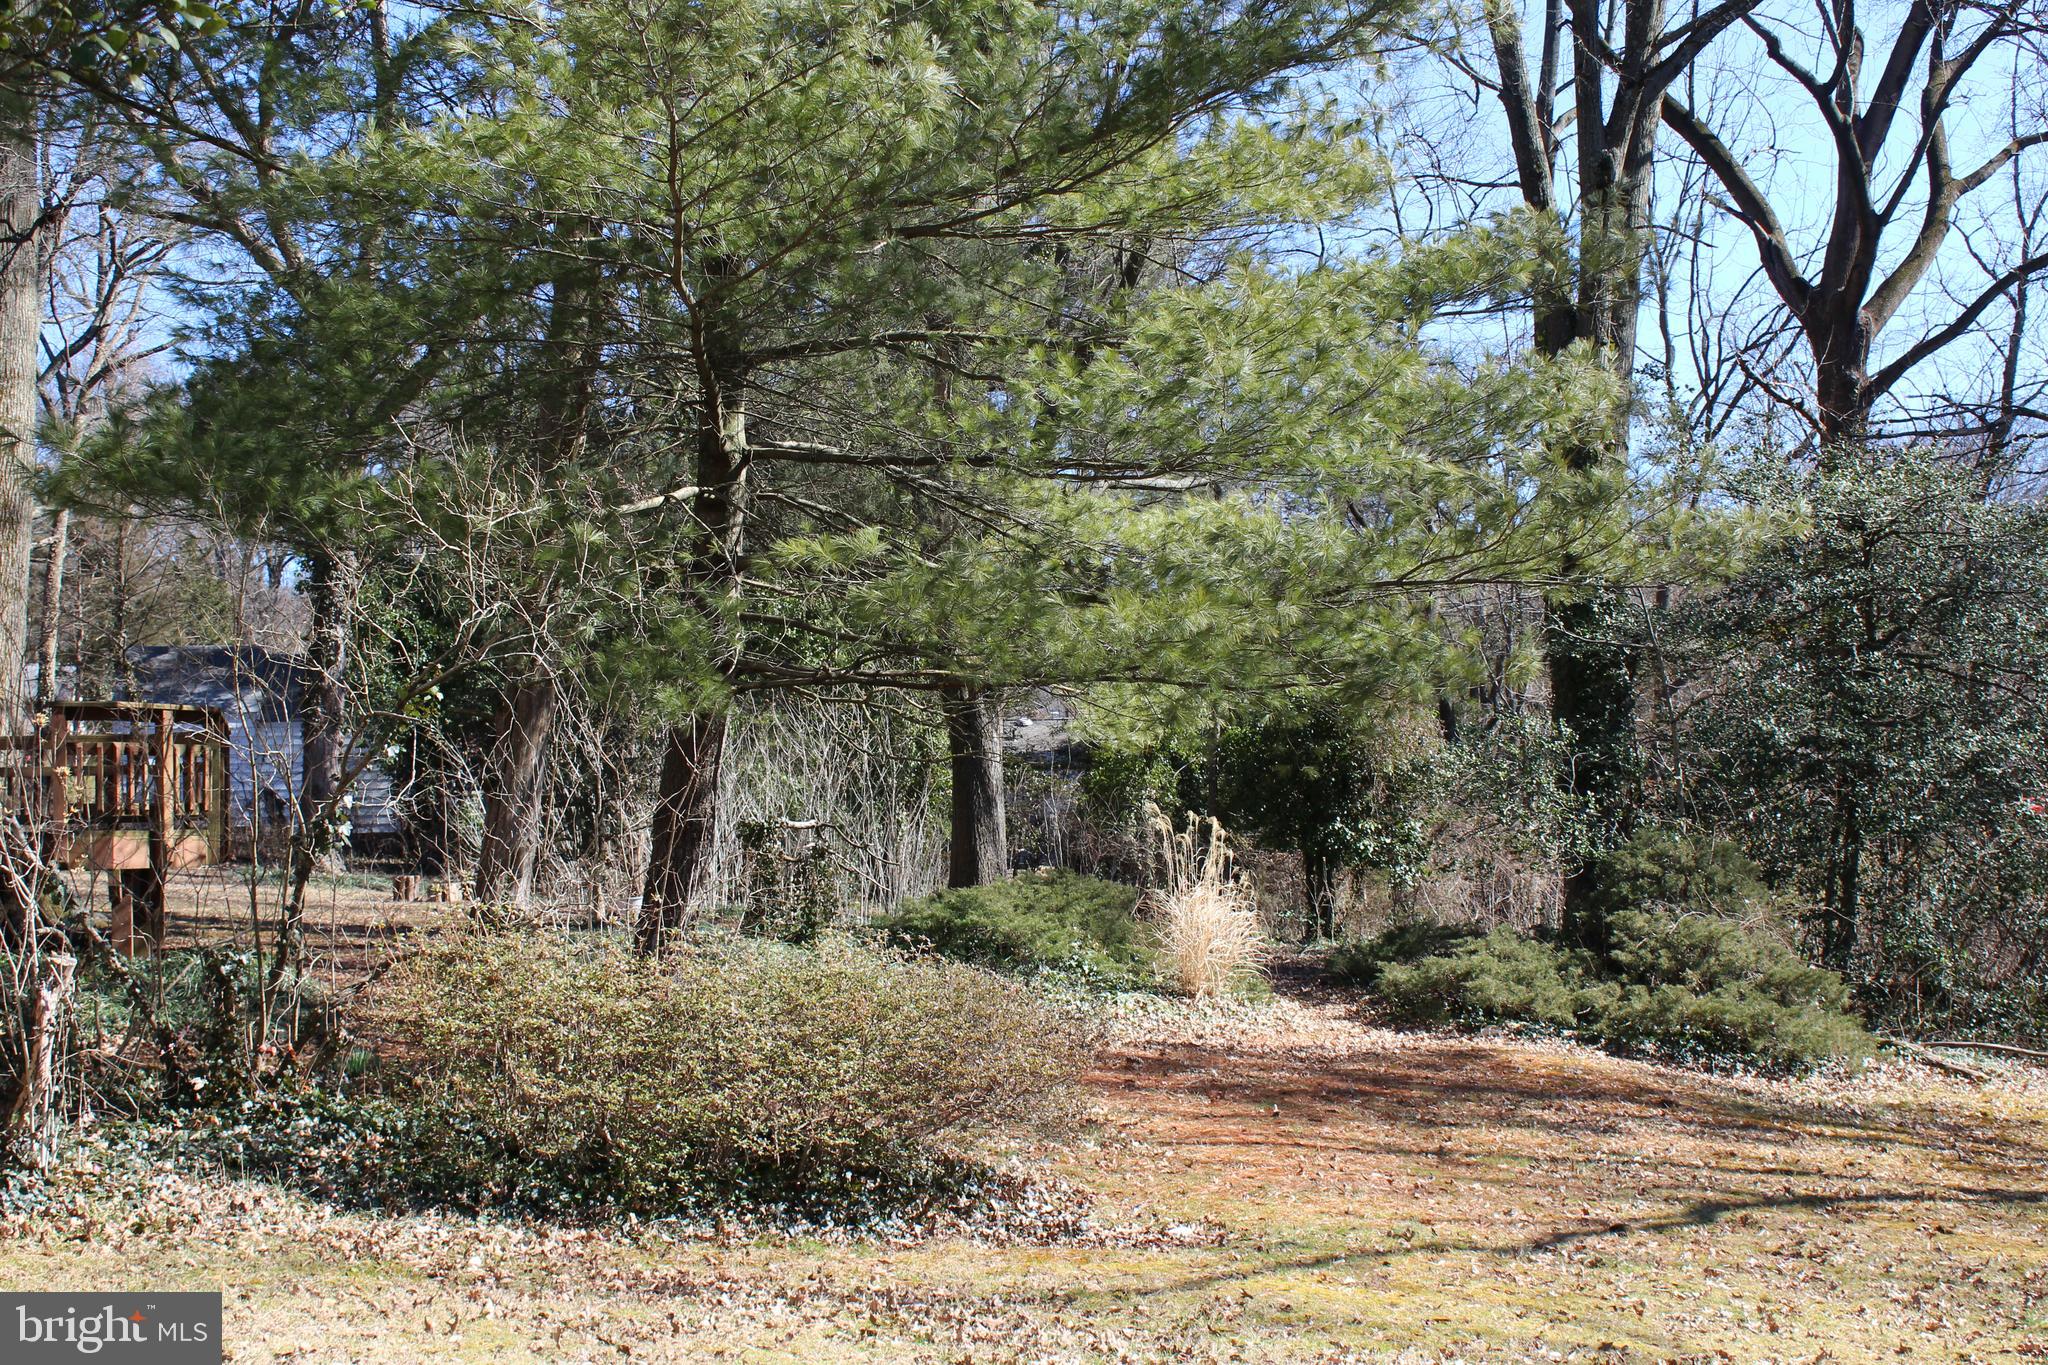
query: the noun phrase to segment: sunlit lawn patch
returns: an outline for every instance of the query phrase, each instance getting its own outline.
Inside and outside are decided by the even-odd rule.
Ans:
[[[2022,1069],[1981,1090],[1905,1067],[1794,1083],[1710,1077],[1555,1044],[1387,1033],[1357,1025],[1334,1007],[1273,1006],[1148,1020],[1098,1061],[1089,1082],[1100,1108],[1091,1138],[1049,1155],[1053,1170],[1095,1194],[1094,1238],[1045,1242],[953,1233],[896,1241],[767,1237],[720,1244],[661,1227],[585,1229],[341,1211],[269,1187],[167,1175],[148,1189],[60,1189],[55,1213],[10,1219],[0,1246],[0,1283],[233,1287],[228,1330],[238,1360],[875,1360],[1138,1360],[1577,1359],[2024,1359],[2048,1337],[2048,1081]]]

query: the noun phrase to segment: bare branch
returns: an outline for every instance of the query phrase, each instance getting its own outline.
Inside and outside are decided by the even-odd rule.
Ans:
[[[1997,277],[1969,303],[1952,322],[1925,337],[1871,377],[1869,383],[1872,394],[1881,394],[1894,385],[1911,368],[1968,332],[1985,311],[2021,283],[2048,270],[2048,251],[2026,258]]]

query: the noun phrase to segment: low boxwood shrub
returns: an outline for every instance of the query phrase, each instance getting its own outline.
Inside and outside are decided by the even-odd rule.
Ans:
[[[1054,1112],[1089,1051],[1084,1027],[1017,984],[962,965],[865,949],[832,939],[810,949],[746,939],[700,942],[648,961],[606,942],[537,934],[468,937],[439,944],[405,961],[377,991],[370,1021],[402,1082],[394,1097],[437,1129],[457,1168],[495,1150],[525,1169],[562,1173],[596,1197],[630,1208],[675,1208],[732,1198],[786,1203],[917,1178],[971,1132],[1041,1121]]]
[[[1394,924],[1373,937],[1343,940],[1332,948],[1325,961],[1325,971],[1340,984],[1358,988],[1374,987],[1382,969],[1390,965],[1414,963],[1424,958],[1441,955],[1485,934],[1484,930],[1474,925],[1417,919]]]
[[[1153,953],[1136,915],[1138,888],[1060,870],[1028,873],[987,886],[951,889],[903,905],[874,926],[886,942],[900,949],[931,950],[962,962],[1004,971],[1060,971],[1097,979],[1113,985],[1141,984],[1151,977]]]
[[[1579,956],[1503,927],[1463,942],[1448,952],[1382,967],[1377,979],[1377,991],[1395,1018],[1404,1022],[1474,1026],[1501,1023],[1523,1023],[1570,1031],[1601,1004],[1605,994],[1590,980]]]
[[[1611,956],[1623,989],[1601,1012],[1597,1025],[1602,1039],[1619,1050],[1652,1054],[1677,1061],[1751,1065],[1774,1071],[1797,1071],[1825,1061],[1861,1062],[1872,1056],[1877,1042],[1849,1012],[1848,989],[1838,974],[1809,966],[1769,930],[1701,914],[1670,915],[1636,911],[1616,915],[1610,920]]]

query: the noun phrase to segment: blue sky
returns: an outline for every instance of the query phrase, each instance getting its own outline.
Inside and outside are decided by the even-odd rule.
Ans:
[[[1828,132],[1807,92],[1771,62],[1759,38],[1738,26],[1710,46],[1676,91],[1738,154],[1779,212],[1795,251],[1805,260],[1818,255],[1834,200],[1835,162]],[[1426,58],[1401,62],[1391,80],[1364,95],[1385,108],[1404,181],[1389,218],[1407,231],[1438,231],[1456,214],[1504,208],[1518,202],[1499,104],[1446,61]],[[1724,365],[1712,346],[1693,347],[1685,341],[1754,336],[1785,323],[1783,307],[1758,272],[1758,254],[1749,232],[1720,207],[1721,188],[1667,129],[1659,140],[1664,163],[1656,185],[1656,220],[1687,229],[1667,242],[1688,268],[1678,279],[1676,383],[1683,395],[1698,394],[1701,365]],[[2014,195],[2029,209],[2048,192],[2048,146],[2020,156],[2018,181],[2003,172],[1967,198],[1933,271],[1878,340],[1879,362],[1947,322],[2021,249]],[[2043,92],[2048,80],[2037,57],[2008,48],[1986,57],[1960,89],[1947,124],[1957,168],[1977,166],[2011,136],[2011,130],[2048,128]],[[1999,306],[1982,318],[1983,331],[1915,371],[1897,393],[1914,410],[1924,410],[1930,393],[1987,391],[2012,313]],[[1765,0],[1759,12],[1796,60],[1825,71],[1828,58],[1814,11],[1787,0]],[[1897,2],[1863,6],[1861,20],[1870,52],[1861,85],[1867,92],[1907,6]],[[1923,182],[1908,183],[1896,224],[1887,234],[1888,264],[1894,264],[1912,238],[1926,200]],[[1880,189],[1890,190],[1918,129],[1917,106],[1897,120]],[[2036,387],[2048,382],[2048,334],[2033,326],[2023,347],[2022,375]],[[1664,344],[1652,310],[1643,319],[1644,360],[1661,362]],[[1495,321],[1497,346],[1518,343],[1519,318]],[[1490,73],[1492,52],[1483,46],[1466,54],[1473,68]],[[1525,40],[1533,57],[1541,42],[1539,10]],[[1566,136],[1563,170],[1569,176],[1570,138]]]
[[[1442,58],[1415,55],[1396,62],[1387,78],[1358,75],[1357,98],[1385,113],[1385,132],[1404,178],[1376,229],[1423,235],[1443,230],[1460,217],[1497,211],[1517,203],[1498,102]],[[1822,240],[1833,199],[1832,148],[1807,94],[1769,62],[1756,36],[1738,28],[1716,40],[1678,89],[1685,101],[1708,118],[1752,170],[1778,209],[1797,249],[1811,254]],[[1785,314],[1757,271],[1757,253],[1748,233],[1715,204],[1719,189],[1667,130],[1659,140],[1666,159],[1658,180],[1656,217],[1687,231],[1666,240],[1680,266],[1671,318],[1678,335],[1672,379],[1682,398],[1697,398],[1703,374],[1728,372],[1725,345],[1783,325]],[[1879,341],[1878,357],[1893,355],[1948,319],[2021,246],[2014,230],[2016,192],[2024,208],[2048,193],[2048,146],[2022,157],[2018,181],[2002,174],[1968,200],[1935,270]],[[1973,167],[2005,140],[2013,127],[2048,127],[2044,77],[2037,62],[2008,52],[1986,58],[1958,98],[1949,122],[1955,164]],[[2011,313],[1999,307],[1985,315],[1985,334],[1966,340],[1910,378],[1899,394],[1917,407],[1929,392],[1985,393]],[[1765,0],[1762,12],[1798,59],[1817,65],[1824,49],[1814,13],[1791,0]],[[1512,350],[1526,342],[1526,318],[1510,316],[1458,323],[1462,336],[1490,350]],[[1889,0],[1862,11],[1876,67],[1906,5]],[[1646,381],[1656,386],[1665,349],[1651,289],[1642,334]],[[2036,325],[2025,343],[2023,373],[2034,386],[2048,384],[2048,333]],[[1903,249],[1925,194],[1912,186],[1891,239],[1893,258]],[[211,273],[225,264],[217,249],[182,252],[181,265]],[[181,316],[160,291],[158,337]],[[1476,69],[1490,70],[1492,55],[1482,46],[1466,54]],[[1567,136],[1562,172],[1568,178],[1571,143]],[[1532,55],[1541,44],[1533,27],[1527,40]],[[1900,133],[1909,136],[1914,119],[1901,118]]]

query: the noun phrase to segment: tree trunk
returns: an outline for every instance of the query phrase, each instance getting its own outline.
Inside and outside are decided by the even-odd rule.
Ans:
[[[342,566],[329,554],[315,554],[309,562],[307,590],[311,617],[302,708],[303,768],[299,798],[302,819],[309,827],[317,814],[330,813],[342,790],[346,743],[343,731],[346,706],[343,678],[347,660],[347,629],[343,608]]]
[[[947,689],[942,698],[949,747],[952,787],[948,887],[985,886],[1007,877],[1009,870],[1003,763],[998,712],[986,691],[963,686]]]
[[[746,382],[737,341],[727,331],[714,303],[699,297],[700,332],[696,360],[701,391],[696,438],[696,491],[691,507],[696,529],[687,575],[691,601],[714,645],[708,668],[720,678],[730,680],[740,655],[723,607],[740,584],[750,498]],[[640,951],[651,954],[685,917],[714,847],[719,777],[728,723],[721,705],[702,705],[668,736],[652,829],[652,845],[636,939]],[[738,269],[737,263],[720,259],[707,263],[708,293]]]
[[[523,908],[529,904],[539,857],[539,833],[547,749],[558,706],[557,691],[551,679],[531,678],[515,683],[501,703],[494,725],[494,745],[485,779],[488,796],[475,883],[475,896],[481,903],[504,902]]]
[[[1815,333],[1808,334],[1815,362],[1815,390],[1821,458],[1825,462],[1862,445],[1869,433],[1872,396],[1869,391],[1869,356],[1871,337],[1859,300],[1844,300],[1839,309],[1848,315],[1831,319]]]
[[[37,650],[38,666],[38,706],[46,706],[60,698],[58,679],[62,587],[68,549],[69,509],[59,508],[53,516],[50,544],[41,586],[41,602],[40,633]]]
[[[1303,848],[1302,853],[1305,898],[1314,938],[1326,941],[1334,939],[1337,933],[1337,887],[1338,865],[1336,861],[1318,850]]]
[[[1573,131],[1577,144],[1578,257],[1573,281],[1537,300],[1533,336],[1540,353],[1558,356],[1574,345],[1589,345],[1628,390],[1633,374],[1645,245],[1649,235],[1652,156],[1668,74],[1656,75],[1664,21],[1663,0],[1627,0],[1619,21],[1622,63],[1618,75],[1587,42],[1572,38]],[[1546,595],[1544,640],[1554,719],[1572,747],[1569,792],[1590,805],[1605,834],[1622,834],[1633,818],[1636,785],[1635,694],[1627,644],[1616,630],[1627,602],[1622,592],[1588,580],[1575,592]],[[1492,27],[1497,60],[1505,75],[1499,93],[1511,125],[1524,198],[1533,209],[1553,213],[1554,144],[1546,130],[1554,126],[1547,79],[1526,80],[1518,24],[1498,21]],[[1597,918],[1602,867],[1590,859],[1563,879],[1562,927],[1567,936],[1596,946],[1605,939]],[[1626,467],[1629,450],[1629,406],[1623,401],[1605,438],[1566,453],[1577,473]],[[1606,32],[1606,17],[1596,0],[1568,0],[1573,35]],[[1596,572],[1567,551],[1558,566],[1563,579],[1591,579]]]
[[[35,469],[35,436],[43,280],[40,248],[40,187],[32,97],[18,87],[0,91],[0,715],[12,716],[19,708],[28,620],[29,580],[35,509],[31,479]]]
[[[711,858],[716,832],[718,786],[727,726],[723,712],[703,712],[670,732],[664,756],[653,828],[654,836],[636,944],[643,953],[652,953],[684,920]]]
[[[280,906],[276,953],[271,974],[273,984],[299,963],[303,952],[303,921],[307,887],[320,862],[332,851],[338,831],[346,749],[343,671],[346,664],[347,626],[343,609],[342,567],[330,554],[318,553],[308,560],[307,593],[311,619],[301,704],[301,771],[295,824],[291,836],[286,894]]]
[[[1850,967],[1858,936],[1861,886],[1860,882],[1862,843],[1858,805],[1853,797],[1845,794],[1839,801],[1838,837],[1835,874],[1822,931],[1822,961],[1830,970],[1846,973]]]
[[[108,671],[104,676],[104,685],[118,695],[135,700],[137,681],[129,654],[128,609],[132,594],[129,550],[134,517],[123,515],[116,519],[114,539],[114,571],[110,594],[109,649]],[[86,651],[81,641],[81,657]]]
[[[1604,590],[1589,598],[1548,601],[1545,610],[1545,644],[1554,718],[1566,735],[1572,762],[1567,778],[1568,793],[1589,810],[1603,835],[1619,843],[1634,830],[1641,768],[1636,729],[1636,692],[1627,644],[1618,637],[1617,611],[1626,604],[1622,593]],[[1582,859],[1564,877],[1560,929],[1567,940],[1598,953],[1606,949],[1602,863],[1597,856]]]
[[[508,901],[521,908],[528,904],[540,852],[538,845],[546,787],[546,753],[560,698],[549,668],[552,644],[538,628],[525,645],[531,656],[497,707],[483,779],[484,833],[475,880],[476,898],[483,903]],[[565,224],[570,264],[556,281],[540,362],[543,367],[537,392],[535,433],[537,472],[550,483],[581,459],[585,451],[597,371],[601,362],[599,278],[582,240],[595,236],[594,224]],[[530,621],[545,620],[549,606],[545,601],[525,604]]]
[[[69,954],[42,949],[30,955],[30,973],[20,1022],[19,1055],[14,1060],[12,1084],[0,1112],[0,1153],[33,1169],[45,1169],[55,1161],[64,1048],[70,1029],[76,962]]]
[[[1872,434],[1874,406],[1915,368],[1978,336],[1987,311],[2006,299],[2023,315],[2027,283],[2048,268],[2032,229],[2021,156],[2036,139],[2022,101],[2009,107],[2011,141],[1974,167],[1953,165],[1947,114],[1968,108],[1973,67],[2011,55],[2035,71],[2038,15],[2026,5],[1985,7],[1966,41],[1958,31],[1960,8],[1918,0],[1895,12],[1888,42],[1842,7],[1822,30],[1819,50],[1801,55],[1812,71],[1798,79],[1833,136],[1820,139],[1833,150],[1833,201],[1814,202],[1819,173],[1797,178],[1781,205],[1774,205],[1753,172],[1778,154],[1761,146],[1750,166],[1693,111],[1674,99],[1660,111],[1728,194],[1727,212],[1749,230],[1763,275],[1802,335],[1812,360],[1819,458],[1824,464],[1861,448]],[[2008,166],[2013,177],[2012,219],[1989,218],[1982,234],[2013,251],[1980,293],[1946,298],[1949,319],[1873,369],[1875,342],[1947,256],[1946,241],[1964,220],[1963,201]],[[1783,222],[1812,222],[1826,211],[1826,239],[1812,252],[1795,252]],[[1875,184],[1891,179],[1919,189],[1920,206],[1904,214],[1897,198],[1872,194]],[[1774,58],[1790,30],[1751,19],[1748,23]],[[1883,72],[1866,90],[1858,75]],[[1922,70],[1917,91],[1909,73]]]

